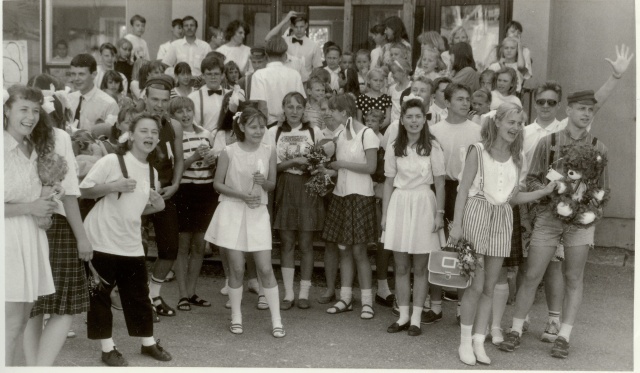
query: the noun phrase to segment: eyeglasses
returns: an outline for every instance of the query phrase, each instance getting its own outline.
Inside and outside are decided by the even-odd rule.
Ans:
[[[554,107],[558,104],[558,102],[557,100],[547,99],[539,99],[535,101],[537,105],[542,106],[544,106],[545,103],[549,105],[547,106]]]

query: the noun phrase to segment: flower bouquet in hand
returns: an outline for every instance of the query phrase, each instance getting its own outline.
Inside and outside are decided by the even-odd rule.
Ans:
[[[321,142],[317,144],[310,146],[307,152],[303,155],[308,161],[307,171],[311,174],[311,178],[305,183],[305,187],[308,193],[322,197],[329,193],[333,188],[334,183],[332,181],[329,175],[325,174],[323,170],[331,161],[329,157],[328,158]]]
[[[477,257],[477,253],[472,243],[466,240],[462,239],[458,241],[456,248],[458,255],[458,267],[460,268],[462,275],[468,278],[472,278],[475,276],[475,272],[477,268],[483,268],[479,262]]]
[[[42,184],[41,197],[59,198],[63,188],[60,185],[68,170],[67,162],[64,158],[56,153],[52,152],[46,156],[38,158],[37,166],[38,174]],[[45,230],[50,229],[52,222],[52,218],[50,217],[36,217],[36,220],[39,227]]]
[[[99,275],[97,271],[89,260],[88,265],[90,272],[88,279],[88,283],[89,291],[90,296],[95,296],[101,292],[111,292],[106,287],[111,285]]]

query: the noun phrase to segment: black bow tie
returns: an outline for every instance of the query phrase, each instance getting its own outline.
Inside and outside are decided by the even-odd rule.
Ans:
[[[294,37],[292,39],[292,43],[300,43],[298,44],[303,45],[303,41],[302,39],[298,39]]]
[[[222,95],[222,89],[215,90],[211,89],[208,89],[208,95],[210,96],[214,94]]]

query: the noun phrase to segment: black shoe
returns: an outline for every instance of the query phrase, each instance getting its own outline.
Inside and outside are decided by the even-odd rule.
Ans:
[[[551,356],[557,358],[567,358],[568,356],[569,344],[567,340],[563,337],[557,337],[554,343],[554,345],[551,351]]]
[[[411,325],[408,330],[408,335],[411,336],[417,336],[421,335],[421,329],[419,326]]]
[[[399,308],[395,299],[394,300],[392,310],[392,314],[397,317],[401,316],[400,315]]]
[[[102,353],[101,360],[109,366],[128,366],[128,363],[121,353],[114,346],[113,350],[107,353],[103,352]]]
[[[172,360],[172,356],[162,347],[159,344],[159,340],[157,340],[155,345],[147,346],[141,346],[141,354],[149,356],[157,360],[162,361],[168,361]]]
[[[517,332],[513,331],[511,331],[505,336],[505,340],[499,345],[499,349],[506,352],[513,352],[515,349],[520,347],[520,336]]]
[[[380,296],[376,294],[375,298],[375,302],[380,305],[387,307],[393,307],[395,299],[395,295],[391,294],[385,298],[383,298]]]
[[[447,301],[458,301],[458,296],[457,292],[451,292],[443,290],[442,293],[442,299],[446,300]]]
[[[438,314],[431,310],[427,310],[429,311],[423,311],[421,315],[421,324],[431,324],[435,322],[440,321],[442,318],[442,311]]]
[[[395,321],[392,325],[387,328],[387,332],[390,333],[397,333],[403,331],[408,330],[410,326],[410,322],[408,322],[402,325],[400,325],[396,322]]]

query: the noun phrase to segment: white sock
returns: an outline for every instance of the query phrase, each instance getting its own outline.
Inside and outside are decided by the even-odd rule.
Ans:
[[[490,363],[490,358],[486,354],[484,347],[485,335],[475,333],[472,338],[473,344],[473,351],[476,357],[476,359],[488,364]]]
[[[461,335],[461,345],[466,345],[471,346],[472,342],[472,329],[473,325],[466,325],[462,324],[460,325]]]
[[[570,335],[572,331],[572,325],[567,325],[569,324],[562,323],[559,330],[558,337],[564,337],[567,341],[568,342],[570,338]]]
[[[439,314],[442,312],[442,301],[431,301],[431,309],[434,313]]]
[[[152,336],[148,337],[141,337],[141,342],[143,346],[152,346],[157,343],[156,342],[155,338]]]
[[[279,301],[279,293],[277,285],[271,288],[263,288],[265,297],[267,302],[269,306],[270,311],[272,320],[272,327],[274,328],[278,327],[282,327],[280,312]]]
[[[378,283],[377,290],[377,295],[385,299],[390,295],[392,294],[389,288],[388,281],[388,280],[384,279],[386,280],[377,280],[377,285]]]
[[[285,268],[281,268],[283,280],[285,293],[284,298],[286,300],[294,300],[294,293],[293,286],[295,270],[294,268]]]
[[[403,325],[410,321],[410,316],[409,312],[410,308],[409,306],[399,306],[399,310],[400,314],[399,318],[397,322],[399,325]]]
[[[427,310],[431,309],[431,299],[429,294],[427,294],[424,304],[424,309]]]
[[[492,328],[500,328],[502,318],[504,314],[509,296],[509,288],[508,283],[499,284],[499,283],[495,285],[492,303],[492,310],[493,314],[492,319]]]
[[[353,297],[352,292],[352,287],[341,287],[340,292],[340,300],[342,300],[346,303],[349,304],[352,300]]]
[[[512,322],[512,326],[511,331],[513,331],[517,332],[520,336],[522,335],[523,325],[525,321],[526,320],[522,319],[513,318]]]
[[[361,289],[361,302],[363,306],[366,305],[372,306],[373,302],[373,296],[372,289]]]
[[[560,312],[558,311],[559,312],[549,310],[548,314],[549,316],[549,323],[554,322],[558,324],[560,324]]]
[[[241,306],[243,287],[242,285],[238,288],[229,288],[229,297],[231,304],[232,320],[232,324],[242,324],[242,319]]]
[[[309,292],[310,288],[312,285],[310,280],[301,280],[300,282],[300,286],[299,299],[308,299],[309,297]]]
[[[115,344],[112,338],[108,338],[106,339],[102,339],[100,340],[102,352],[103,352],[107,353],[112,351],[115,347]]]
[[[160,296],[160,292],[162,284],[165,280],[160,280],[156,278],[152,275],[149,284],[149,295],[152,299],[157,297]]]
[[[411,325],[417,326],[420,327],[421,321],[421,316],[423,308],[424,307],[417,306],[413,306],[413,312],[411,316]]]

